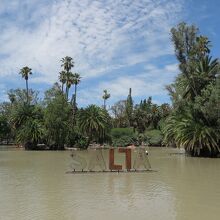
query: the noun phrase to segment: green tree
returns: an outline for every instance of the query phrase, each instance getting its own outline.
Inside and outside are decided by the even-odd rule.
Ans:
[[[64,88],[65,83],[66,85],[67,78],[66,71],[62,70],[59,74],[59,79],[61,83],[62,87],[61,85],[61,90],[63,94]]]
[[[78,118],[78,125],[81,132],[83,134],[88,138],[88,144],[92,141],[103,142],[107,136],[110,128],[111,122],[110,117],[106,110],[94,105],[91,105],[86,108],[79,111]]]
[[[74,67],[74,63],[73,58],[72,58],[68,56],[67,56],[63,58],[62,57],[61,62],[62,62],[61,67],[63,67],[64,72],[61,74],[65,75],[66,89],[66,97],[68,101],[68,96],[69,90],[71,86],[72,85],[74,80],[73,73],[71,71],[72,67]]]
[[[6,115],[0,114],[0,141],[6,140],[7,144],[9,140],[11,135],[11,129],[7,118]]]
[[[52,87],[49,89],[45,91],[43,103],[47,106],[52,100],[58,96],[62,95],[63,94],[60,88],[60,85],[58,83],[54,83]]]
[[[201,119],[199,120],[189,112],[182,115],[174,115],[168,118],[166,122],[166,126],[165,126],[163,131],[165,135],[164,139],[165,143],[170,143],[174,142],[177,146],[184,147],[191,155],[196,156],[216,156],[220,152],[219,143],[220,135],[218,127],[208,125]]]
[[[77,90],[77,86],[80,82],[81,81],[81,77],[80,74],[76,73],[74,73],[73,76],[73,83],[75,87],[74,98],[73,102],[74,110],[76,110],[76,104]]]
[[[164,126],[165,142],[170,143],[174,142],[178,146],[183,146],[190,154],[200,156],[213,156],[218,154],[219,150],[218,146],[220,141],[218,119],[214,106],[217,102],[214,97],[218,96],[216,87],[219,70],[219,63],[216,58],[214,61],[210,55],[210,42],[206,36],[198,36],[198,29],[194,26],[189,26],[184,23],[180,23],[177,27],[171,29],[172,39],[175,48],[176,56],[179,62],[179,68],[180,72],[174,83],[167,87],[170,94],[171,95],[174,108],[172,114],[167,119]]]
[[[43,123],[41,120],[33,119],[26,121],[20,128],[17,133],[17,137],[16,138],[18,143],[23,143],[25,147],[25,149],[30,150],[37,150],[37,144],[38,144],[44,139],[45,135],[45,131]]]
[[[117,102],[111,107],[111,111],[113,115],[113,123],[114,127],[126,127],[128,123],[127,124],[126,109],[126,100],[121,100]]]
[[[129,94],[126,101],[126,114],[129,126],[132,126],[133,124],[133,101],[131,93],[132,91],[130,87],[129,92]]]
[[[72,58],[68,56],[67,56],[63,58],[62,57],[61,62],[62,62],[61,67],[63,67],[63,68],[67,73],[71,71],[69,70],[73,69],[71,68],[74,67],[74,63],[73,58]]]
[[[105,110],[106,108],[106,100],[110,98],[110,94],[106,91],[108,90],[103,90],[103,96],[102,97],[104,101],[103,106]]]
[[[10,115],[10,123],[15,134],[16,138],[17,141],[25,146],[25,149],[31,149],[35,148],[38,143],[38,142],[42,137],[42,132],[41,132],[43,125],[43,111],[41,107],[37,105],[36,106],[27,104],[28,103],[19,103],[15,105],[12,108]]]
[[[61,94],[55,96],[50,102],[49,101],[45,110],[44,118],[47,137],[48,138],[47,142],[51,147],[53,149],[63,150],[68,132],[68,127],[69,119],[71,115],[71,107],[68,103],[65,97]]]
[[[11,103],[11,104],[26,103],[27,103],[27,93],[25,89],[10,89],[8,92],[8,97]],[[34,105],[36,105],[39,101],[38,94],[40,93],[31,89],[29,89],[28,92],[28,96],[29,104]]]
[[[22,75],[22,78],[24,78],[26,82],[26,91],[27,103],[29,103],[29,99],[28,90],[29,92],[28,87],[28,79],[30,74],[31,76],[32,72],[31,71],[32,69],[26,66],[22,68],[19,73],[20,74]]]
[[[69,91],[71,87],[74,83],[74,76],[72,72],[68,72],[67,74],[66,87],[66,95],[67,101],[69,96]]]

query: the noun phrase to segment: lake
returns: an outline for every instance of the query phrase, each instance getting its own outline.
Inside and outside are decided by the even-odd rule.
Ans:
[[[69,151],[58,152],[52,151],[26,151],[0,147],[0,182],[0,220],[86,220],[90,219],[121,220],[175,220],[216,220],[220,219],[220,159],[198,158],[192,158],[178,153],[179,149],[150,147],[149,151],[149,159],[153,168],[158,172],[132,173],[101,173],[79,174],[69,174],[65,173],[70,170],[71,159]],[[86,157],[86,152],[80,152],[80,154]]]

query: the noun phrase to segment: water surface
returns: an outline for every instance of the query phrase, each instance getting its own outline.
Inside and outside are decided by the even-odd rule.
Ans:
[[[191,158],[183,155],[173,154],[179,150],[166,148],[150,148],[149,152],[150,154],[149,158],[153,168],[159,172],[139,173],[119,173],[66,174],[71,163],[70,152],[41,152],[14,150],[0,150],[0,220],[86,220],[90,219],[121,220],[144,220],[148,219],[153,220],[208,220],[216,220],[220,219],[220,159],[196,158]]]

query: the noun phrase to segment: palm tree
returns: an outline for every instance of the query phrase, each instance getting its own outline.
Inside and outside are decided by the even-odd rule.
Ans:
[[[67,74],[66,85],[66,97],[68,101],[69,90],[70,88],[74,83],[74,74],[72,72],[68,72]]]
[[[33,120],[36,119],[40,120],[43,118],[43,114],[40,107],[33,105],[28,105],[25,103],[20,103],[15,106],[12,107],[9,118],[10,122],[15,129],[18,129],[23,125],[29,120]]]
[[[163,128],[163,133],[165,134],[164,139],[165,144],[174,143],[179,147],[183,147],[192,155],[198,156],[202,154],[205,155],[214,155],[220,153],[220,148],[218,144],[220,137],[217,127],[207,125],[203,120],[199,119],[199,120],[195,119],[193,115],[189,111],[183,115],[174,115],[167,118],[165,125]]]
[[[106,91],[108,90],[103,90],[103,94],[104,93],[102,97],[104,101],[104,106],[103,104],[104,108],[105,110],[106,108],[106,101],[109,97],[110,99],[110,94]]]
[[[74,73],[73,76],[74,78],[73,83],[75,86],[74,101],[74,108],[76,108],[76,100],[77,86],[80,82],[81,81],[81,77],[80,74],[76,73]]]
[[[110,126],[110,117],[107,112],[103,109],[95,105],[91,105],[84,109],[83,109],[79,112],[79,116],[78,123],[80,129],[82,133],[88,137],[88,145],[90,141],[98,141],[101,139],[103,140]]]
[[[36,119],[29,120],[17,131],[17,135],[16,138],[18,142],[24,144],[26,150],[27,149],[36,149],[38,143],[43,139],[45,131],[43,126],[42,122]]]
[[[22,68],[19,73],[20,74],[22,75],[22,79],[23,77],[26,81],[26,91],[27,99],[27,103],[29,103],[28,87],[28,79],[30,74],[31,76],[32,72],[31,71],[32,69],[26,66]]]
[[[205,86],[206,84],[215,79],[216,76],[218,72],[219,64],[218,60],[216,59],[212,60],[212,57],[210,56],[206,56],[202,58],[197,64],[196,72],[195,77],[196,85],[197,85],[195,89],[199,90],[198,94],[199,92],[200,94],[200,90],[202,90]]]
[[[68,56],[65,57],[61,59],[62,64],[61,66],[61,68],[62,66],[67,73],[72,69],[70,68],[74,67],[74,63],[73,58],[72,58]]]
[[[63,94],[63,90],[64,84],[65,84],[67,80],[67,76],[66,71],[62,70],[64,71],[62,71],[58,74],[61,74],[59,75],[59,79],[62,84],[62,90],[61,88]]]
[[[73,58],[72,58],[68,56],[67,56],[61,59],[61,63],[62,61],[61,68],[62,66],[65,72],[66,78],[65,76],[66,80],[65,78],[66,82],[66,97],[68,101],[68,93],[70,88],[73,83],[73,74],[69,71],[73,68],[71,67],[74,67],[74,63]]]

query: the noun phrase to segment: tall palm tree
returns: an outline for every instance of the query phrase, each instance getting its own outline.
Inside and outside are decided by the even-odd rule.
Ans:
[[[62,70],[59,74],[60,74],[59,77],[59,79],[62,84],[62,92],[63,94],[63,90],[64,84],[65,84],[67,80],[67,76],[66,71]]]
[[[61,68],[62,66],[67,73],[72,69],[70,68],[74,67],[74,63],[73,58],[72,58],[68,56],[65,57],[61,59],[62,64],[61,66]]]
[[[68,93],[70,88],[73,83],[73,74],[71,72],[72,67],[74,67],[74,63],[73,58],[72,58],[68,56],[67,56],[63,58],[62,57],[61,62],[62,62],[61,67],[63,67],[63,68],[66,73],[66,97],[68,101]]]
[[[74,73],[73,76],[74,78],[73,83],[75,86],[74,101],[74,108],[76,108],[76,100],[77,86],[80,82],[81,81],[81,77],[80,74],[76,73]]]
[[[26,81],[26,91],[27,99],[27,103],[29,103],[29,99],[28,88],[28,79],[30,74],[31,76],[32,72],[31,71],[32,69],[26,66],[22,68],[19,73],[20,74],[22,75],[22,79],[23,77]]]
[[[103,104],[104,108],[105,110],[106,108],[106,101],[109,97],[110,99],[110,94],[106,91],[108,90],[103,90],[103,94],[104,93],[102,97],[104,101],[104,106]]]
[[[74,83],[74,74],[72,72],[68,72],[67,74],[66,83],[66,97],[68,101],[69,90],[70,88]]]

